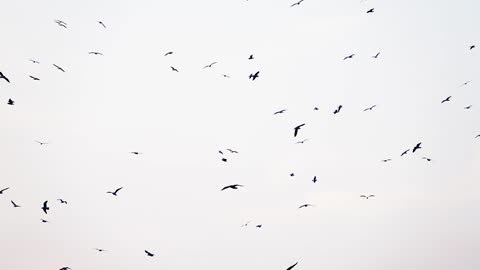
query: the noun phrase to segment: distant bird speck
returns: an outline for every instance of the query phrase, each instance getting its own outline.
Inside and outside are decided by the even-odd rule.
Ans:
[[[111,194],[115,196],[117,196],[117,193],[124,188],[122,187],[118,188],[113,192],[109,191],[107,193]]]
[[[232,189],[236,190],[240,187],[243,187],[243,185],[237,184],[232,184],[234,185],[229,185],[222,188],[221,191],[228,189]]]
[[[446,102],[449,102],[452,96],[448,96],[448,97],[441,101],[441,105],[442,104]]]
[[[302,124],[301,124],[295,127],[294,130],[294,137],[295,137],[297,136],[299,131],[305,124],[306,123]]]
[[[249,75],[249,79],[252,79],[253,82],[256,78],[260,77],[259,76],[259,71],[255,72],[257,73],[251,74]]]
[[[1,71],[0,74],[0,79],[3,79],[9,83],[10,83],[10,81]]]

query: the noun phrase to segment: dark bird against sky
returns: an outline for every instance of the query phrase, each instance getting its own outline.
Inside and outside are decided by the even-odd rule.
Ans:
[[[43,205],[41,209],[45,212],[43,213],[48,214],[47,211],[51,209],[47,206],[48,202],[49,201],[45,201],[43,204]]]
[[[306,124],[304,123],[305,124],[301,124],[295,127],[294,130],[294,136],[295,138],[298,134],[298,131]]]
[[[113,192],[109,191],[107,193],[111,194],[115,196],[117,196],[117,193],[124,188],[122,187],[118,188]]]
[[[229,185],[222,188],[221,191],[228,189],[233,189],[235,190],[239,188],[239,187],[243,187],[243,185],[237,184],[232,184],[234,185]]]

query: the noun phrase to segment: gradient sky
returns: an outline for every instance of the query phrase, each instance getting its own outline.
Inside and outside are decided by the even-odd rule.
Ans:
[[[11,187],[0,198],[0,269],[12,270],[73,268],[116,270],[139,269],[185,270],[194,268],[220,270],[260,269],[281,270],[298,261],[297,269],[376,270],[479,269],[480,139],[473,138],[480,133],[480,48],[469,50],[470,44],[479,47],[480,3],[473,0],[445,1],[304,0],[299,7],[289,8],[294,1],[280,0],[70,1],[32,1],[20,0],[1,3],[0,71],[10,78],[10,84],[0,79],[0,169],[0,188]],[[225,154],[229,162],[223,163],[217,150],[238,149],[239,155]],[[423,149],[400,158],[401,153],[421,141]],[[223,186],[237,183],[245,185],[244,189],[219,192]],[[40,208],[44,200],[49,201],[51,210],[46,216]],[[293,138],[293,127],[306,122],[297,138]],[[68,22],[68,30],[55,25],[55,18]],[[117,198],[105,192],[124,186]],[[260,77],[252,83],[247,75],[260,70]],[[376,194],[376,198],[368,200],[359,198],[360,194]],[[101,51],[105,56],[88,55],[88,51]],[[62,66],[67,73],[58,72],[51,64]],[[344,105],[340,114],[332,115],[339,104]],[[145,249],[157,254],[152,259],[144,254]],[[306,202],[317,207],[298,210]],[[68,206],[55,202],[57,198],[68,200]],[[41,147],[34,140],[46,141],[51,144]],[[15,106],[5,104],[10,97],[17,102]],[[285,114],[272,116],[279,109],[287,109]],[[375,110],[366,112],[362,109],[377,104]],[[23,206],[13,209],[10,199]],[[355,53],[355,58],[343,61],[343,57]],[[393,158],[391,163],[380,163],[380,159]],[[104,30],[96,21],[102,20],[108,28]],[[439,103],[450,94],[452,102]],[[218,60],[210,70],[202,67]],[[297,140],[309,138],[305,144],[295,144]],[[40,77],[40,81],[30,80],[29,75]],[[365,14],[369,8],[375,8],[374,14]],[[170,66],[180,69],[179,73],[171,72]],[[244,228],[239,227],[251,219],[252,223]],[[370,57],[381,51],[378,60]],[[135,157],[129,151],[144,153]],[[264,224],[260,230],[251,225]],[[99,254],[94,248],[107,249]],[[43,225],[40,218],[51,221]],[[432,162],[420,159],[426,155]],[[246,60],[253,53],[255,60]]]

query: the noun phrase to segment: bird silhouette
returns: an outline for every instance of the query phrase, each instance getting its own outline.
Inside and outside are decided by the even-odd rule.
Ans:
[[[471,105],[464,107],[464,109],[468,110],[472,108],[472,105]]]
[[[316,183],[317,182],[317,178],[315,175],[314,178],[312,180],[313,183]]]
[[[376,196],[374,195],[367,195],[369,196],[365,195],[360,195],[360,197],[367,199],[374,197]]]
[[[286,270],[292,270],[298,263],[297,261],[296,263],[288,267]]]
[[[31,59],[28,60],[35,64],[40,64],[38,61]]]
[[[55,24],[56,22],[58,26],[62,27],[67,28],[67,24],[68,25],[66,22],[59,20],[54,20]]]
[[[339,105],[337,109],[336,110],[335,109],[333,113],[336,114],[338,114],[343,107],[342,105]]]
[[[172,71],[179,72],[179,70],[172,66],[170,66]]]
[[[71,270],[71,268],[69,267],[64,267],[62,268],[58,270]]]
[[[103,252],[107,250],[96,248],[95,249],[96,251],[101,252]]]
[[[282,114],[287,111],[286,109],[282,109],[282,110],[277,111],[272,115],[281,114]]]
[[[371,110],[369,111],[373,110],[374,107],[375,109],[376,105],[374,105],[370,107],[363,110],[365,112],[366,111],[368,111]]]
[[[10,81],[1,71],[0,74],[0,79],[3,79],[9,83],[10,83]]]
[[[22,206],[16,204],[15,202],[11,200],[11,202],[14,208],[17,208]]]
[[[310,207],[314,206],[310,204],[304,204],[302,205],[297,209],[299,209],[309,207]]]
[[[146,250],[144,250],[147,255],[147,256],[152,257],[154,256],[154,254]]]
[[[441,101],[441,105],[442,104],[446,102],[450,101],[450,98],[453,96],[448,96],[448,97]]]
[[[36,142],[41,145],[46,145],[49,144],[45,142],[41,142],[36,140],[33,142]]]
[[[468,84],[472,82],[473,81],[467,81],[463,83],[458,87],[461,87],[469,85]]]
[[[129,153],[131,153],[132,154],[137,155],[144,154],[142,152],[138,152],[134,151]]]
[[[248,59],[249,60],[253,60],[254,58],[253,54],[252,56],[251,54]]]
[[[230,76],[225,74],[223,74],[221,75],[225,78],[230,78]]]
[[[430,158],[426,157],[422,157],[422,159],[424,159],[430,162],[432,160]]]
[[[477,46],[473,45],[472,45],[468,48],[471,50],[472,50]]]
[[[404,151],[401,155],[402,156],[407,154],[410,150],[411,149],[408,149]]]
[[[45,201],[43,204],[42,208],[41,209],[46,213],[44,214],[48,214],[47,211],[51,209],[47,206],[48,202],[49,201]]]
[[[247,222],[240,227],[244,227],[248,226],[248,224],[252,221],[249,221]]]
[[[301,3],[305,0],[301,0],[291,5],[291,7],[293,7],[297,5],[301,5],[299,4]]]
[[[314,107],[314,109],[312,110],[318,111],[320,109],[318,107]]]
[[[225,162],[229,161],[225,158],[220,159],[224,162]]]
[[[56,199],[62,204],[67,204],[68,202],[62,199]]]
[[[14,105],[15,103],[16,102],[11,99],[10,98],[7,102],[8,105]]]
[[[254,227],[261,228],[262,226],[262,224],[259,224]]]
[[[215,64],[218,62],[214,62],[210,64],[205,66],[204,69],[206,68],[210,68]]]
[[[368,14],[369,13],[373,13],[374,12],[374,8],[369,9],[366,13]]]
[[[225,149],[231,153],[238,154],[239,152],[235,150],[229,149]]]
[[[233,189],[235,190],[239,188],[239,187],[243,187],[243,185],[237,184],[232,184],[234,185],[229,185],[222,188],[221,191],[228,189]]]
[[[343,58],[343,60],[352,59],[355,55],[356,54],[352,54],[350,55],[349,55]]]
[[[294,173],[290,173],[290,177],[294,177],[296,175]]]
[[[41,222],[44,223],[48,223],[48,221],[44,219],[41,219]]]
[[[0,195],[4,193],[5,191],[9,189],[9,187],[8,187],[6,188],[5,188],[1,190],[0,191]]]
[[[173,51],[170,51],[168,52],[163,56],[167,56],[173,54]]]
[[[296,144],[303,144],[310,139],[306,139],[296,142]]]
[[[217,151],[222,155],[224,154],[221,150]]]
[[[87,54],[99,55],[102,55],[103,57],[103,53],[94,51],[92,51]]]
[[[103,22],[101,21],[97,21],[98,23],[106,29],[107,28]]]
[[[376,58],[374,59],[378,58],[379,54],[380,56],[380,52],[379,51],[376,55],[372,56],[372,58]]]
[[[259,72],[258,70],[255,74],[251,74],[249,75],[249,79],[252,79],[253,82],[256,78],[260,77],[259,76]]]
[[[421,146],[421,142],[419,143],[413,148],[412,152],[415,153],[415,151],[416,151],[422,148]]]
[[[475,137],[475,138],[479,138],[480,136],[480,134]]]
[[[385,163],[390,161],[393,159],[383,159],[385,160],[380,160]]]
[[[294,128],[294,137],[296,137],[298,133],[298,132],[301,128],[302,127],[306,124],[305,123],[300,125],[299,125]]]
[[[113,192],[109,191],[106,193],[109,193],[115,196],[117,196],[117,193],[124,188],[122,187],[118,188]]]
[[[35,81],[39,81],[40,79],[36,77],[30,75],[29,77]]]
[[[59,66],[55,64],[52,65],[57,68],[59,70],[63,72],[65,72],[65,70]]]

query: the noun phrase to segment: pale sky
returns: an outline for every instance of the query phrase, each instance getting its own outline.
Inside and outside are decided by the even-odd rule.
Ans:
[[[0,114],[1,118],[0,189],[11,187],[0,196],[0,269],[13,270],[70,268],[116,270],[139,269],[283,270],[298,261],[295,270],[333,269],[338,270],[423,270],[480,269],[480,224],[480,137],[480,71],[479,2],[474,0],[445,1],[306,0],[291,9],[292,0],[233,0],[115,1],[111,0],[57,1],[18,0],[1,3],[0,71],[12,81],[0,80]],[[400,158],[400,154],[421,141],[423,148]],[[244,189],[220,191],[223,186],[242,183]],[[51,209],[46,216],[40,208],[46,199]],[[260,70],[260,77],[252,82],[247,76]],[[294,139],[293,127],[306,123]],[[68,22],[68,29],[57,26],[56,19]],[[115,197],[105,192],[124,187]],[[358,197],[362,194],[376,194],[368,200]],[[339,104],[344,106],[339,114],[332,114]],[[103,56],[88,55],[90,51],[103,52]],[[316,207],[298,209],[305,202]],[[15,100],[15,106],[6,105],[8,98]],[[66,72],[59,72],[52,64],[60,65]],[[10,199],[23,207],[13,209]],[[284,114],[272,115],[280,109],[288,109]],[[221,162],[220,149],[229,162]],[[226,148],[237,150],[239,154],[229,154]],[[33,140],[49,142],[42,147]],[[59,198],[69,201],[67,205],[58,203]],[[362,110],[376,104],[372,112]],[[439,103],[450,95],[451,102]],[[156,254],[147,258],[144,250]],[[211,69],[202,67],[216,61]],[[309,138],[303,145],[294,143]],[[144,153],[132,156],[131,150]],[[353,59],[341,60],[352,53]],[[94,248],[108,250],[100,254]],[[41,78],[34,82],[29,75]],[[97,21],[105,22],[106,30]]]

